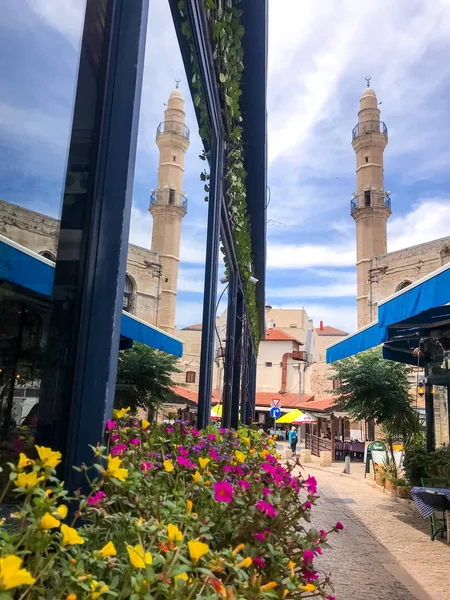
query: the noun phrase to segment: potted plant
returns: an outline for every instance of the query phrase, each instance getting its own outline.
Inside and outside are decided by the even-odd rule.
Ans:
[[[401,478],[396,478],[393,483],[395,484],[395,491],[396,495],[400,498],[407,499],[410,497],[410,493],[411,489],[406,480],[407,479]]]

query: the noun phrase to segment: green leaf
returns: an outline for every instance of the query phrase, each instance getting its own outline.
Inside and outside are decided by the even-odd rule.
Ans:
[[[219,78],[222,83],[225,83],[227,79],[226,75],[222,73],[220,73]]]

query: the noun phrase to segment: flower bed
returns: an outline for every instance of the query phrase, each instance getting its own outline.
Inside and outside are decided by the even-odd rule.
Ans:
[[[76,494],[72,500],[54,474],[62,455],[45,448],[37,448],[38,454],[34,461],[22,453],[16,466],[11,465],[11,484],[24,503],[0,529],[0,600],[17,598],[77,600],[81,599],[116,598],[129,600],[216,598],[323,598],[333,600],[330,578],[316,571],[314,561],[326,546],[328,532],[309,527],[310,512],[317,498],[315,479],[299,477],[279,463],[272,440],[252,430],[242,429],[237,432],[213,429],[200,432],[181,423],[168,428],[126,418],[126,413],[121,411],[119,420],[108,422],[108,447],[93,447],[94,466],[80,468],[89,483],[88,495]],[[343,527],[338,522],[332,530],[337,531]]]

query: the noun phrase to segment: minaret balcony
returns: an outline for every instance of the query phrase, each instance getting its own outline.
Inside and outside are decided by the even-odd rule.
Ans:
[[[189,141],[190,137],[190,131],[188,127],[181,122],[173,120],[168,120],[160,123],[157,129],[156,138],[164,134],[174,134],[182,137]]]
[[[352,214],[359,208],[371,208],[383,206],[391,212],[391,197],[389,196],[389,192],[383,193],[382,198],[383,205],[379,203],[381,199],[373,203],[372,197],[370,191],[366,190],[362,199],[362,203],[359,203],[358,196],[354,196],[351,200],[350,209],[350,214]]]
[[[188,204],[188,200],[186,194],[181,194],[172,189],[168,188],[164,188],[160,189],[151,191],[150,200],[150,207],[155,205],[172,206],[178,206],[182,208],[187,211]]]
[[[369,133],[373,133],[380,134],[388,138],[388,129],[385,123],[381,121],[377,120],[369,120],[357,124],[352,131],[352,141],[364,135]]]

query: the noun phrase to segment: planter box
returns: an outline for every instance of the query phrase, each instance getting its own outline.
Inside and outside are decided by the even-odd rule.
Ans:
[[[408,499],[410,498],[410,494],[411,488],[408,486],[396,486],[395,491],[396,494],[399,498]]]
[[[380,485],[381,487],[383,484],[381,478],[381,474],[378,473],[378,471],[375,475],[375,479],[376,483]]]
[[[385,482],[385,488],[389,491],[395,493],[396,488],[395,484],[394,484],[388,479],[386,479]]]

